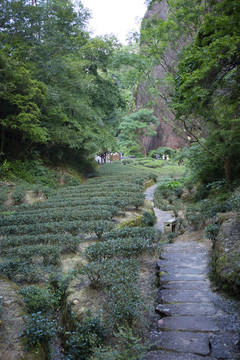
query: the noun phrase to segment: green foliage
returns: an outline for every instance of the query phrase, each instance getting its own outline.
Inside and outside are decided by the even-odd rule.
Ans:
[[[230,203],[232,207],[235,211],[240,211],[240,188],[237,188],[234,192],[230,198]]]
[[[54,337],[56,333],[56,325],[54,321],[47,315],[40,313],[42,312],[37,312],[30,315],[26,317],[26,321],[25,328],[22,334],[25,342],[28,349],[38,350],[41,345],[48,359],[50,358],[50,344]]]
[[[176,157],[177,151],[173,149],[166,147],[159,147],[159,148],[155,150],[151,150],[147,155],[155,159],[157,155],[161,158],[159,159],[161,159],[163,155],[169,155],[170,159],[174,159]]]
[[[85,233],[95,234],[99,239],[101,239],[104,233],[110,231],[114,226],[113,222],[112,222],[108,220],[93,220],[91,221],[85,222],[81,227],[81,231],[83,231]]]
[[[52,160],[79,161],[79,157],[86,160],[89,155],[114,147],[114,125],[117,111],[126,105],[108,70],[110,61],[114,52],[120,46],[113,36],[90,38],[86,27],[89,16],[88,12],[80,2],[76,8],[71,1],[42,1],[32,7],[28,0],[18,0],[9,2],[5,0],[0,5],[2,31],[0,37],[2,47],[0,55],[1,72],[0,76],[3,87],[0,97],[1,109],[1,118],[0,129],[3,140],[0,151],[15,158],[32,157],[34,149],[39,142],[41,153]]]
[[[140,257],[144,253],[153,251],[155,242],[150,240],[139,237],[140,238],[132,237],[134,238],[110,239],[102,243],[97,243],[88,247],[88,248],[85,252],[85,257],[90,261],[97,261],[101,262],[103,260],[107,258],[112,258],[118,256],[119,258]]]
[[[3,260],[0,264],[0,273],[2,276],[6,276],[7,278],[14,281],[18,283],[35,283],[39,281],[41,275],[36,266],[28,262],[18,258],[16,259],[11,259]]]
[[[155,220],[155,216],[153,215],[154,214],[148,211],[145,211],[143,214],[142,221],[142,225],[145,226],[154,226]]]
[[[98,347],[102,345],[104,341],[106,336],[106,332],[104,326],[103,326],[101,317],[94,317],[89,310],[80,323],[75,320],[75,327],[74,331],[70,331],[65,333],[66,341],[66,345],[67,359],[72,360],[85,360],[89,358],[93,352],[93,349]]]
[[[216,240],[216,238],[218,234],[220,227],[219,229],[219,225],[214,224],[212,225],[208,225],[207,228],[206,226],[204,231],[205,237],[206,237],[212,240]]]
[[[134,335],[132,329],[128,327],[120,327],[118,333],[115,333],[115,337],[118,343],[112,348],[107,348],[101,347],[95,350],[93,355],[91,359],[94,360],[139,360],[141,359],[143,354],[146,350],[145,346],[141,345],[141,339]]]
[[[119,141],[119,145],[122,151],[127,154],[132,154],[134,155],[143,150],[143,152],[146,156],[146,149],[141,149],[140,140],[142,136],[148,136],[153,135],[156,133],[153,126],[157,124],[157,118],[153,115],[153,111],[146,109],[142,109],[137,112],[129,115],[130,116],[125,116],[119,127],[120,131],[120,135],[118,137]]]
[[[16,204],[20,204],[23,200],[26,194],[27,188],[26,190],[26,186],[22,185],[24,186],[19,186],[15,187],[13,192],[12,193],[12,197],[14,201]]]
[[[238,25],[239,19],[239,4],[234,1],[225,1],[215,3],[210,13],[206,15],[194,42],[187,47],[182,54],[182,58],[176,78],[176,90],[174,102],[174,106],[178,119],[185,122],[185,130],[189,132],[192,140],[196,140],[204,147],[206,155],[215,163],[220,160],[220,167],[226,179],[231,182],[233,177],[236,177],[239,170],[238,162],[239,152],[239,122],[238,113],[239,91],[239,75],[236,60],[239,56],[239,51],[238,47],[240,34]],[[206,125],[208,131],[206,136]]]
[[[133,159],[123,159],[122,162],[123,165],[128,165],[132,164],[135,160]]]
[[[163,162],[155,159],[154,160],[151,158],[145,158],[143,159],[136,159],[132,165],[135,166],[139,166],[139,165],[143,166],[147,168],[158,169],[162,167],[164,165]]]
[[[115,229],[109,232],[104,235],[104,239],[110,240],[108,239],[127,238],[141,238],[145,240],[147,240],[152,243],[157,242],[161,239],[161,233],[159,230],[147,227],[127,227],[126,225],[126,227]]]
[[[24,297],[24,301],[26,305],[29,312],[34,313],[40,312],[43,313],[49,313],[53,311],[55,307],[56,303],[54,296],[49,290],[40,288],[41,287],[37,286],[32,285],[21,289],[20,294]]]
[[[74,273],[75,272],[71,271],[67,274],[65,274],[65,275],[60,272],[51,273],[48,280],[49,287],[54,294],[54,297],[57,302],[58,305],[62,305],[61,304],[63,300],[67,289],[70,282],[73,278],[74,277]]]
[[[36,235],[8,236],[3,238],[0,245],[1,253],[4,255],[7,249],[13,247],[13,248],[18,246],[39,244],[48,245],[58,245],[61,252],[72,252],[76,251],[78,246],[81,241],[80,237],[69,235],[58,233],[60,234],[50,234]]]
[[[10,190],[7,186],[1,186],[0,189],[0,205],[4,205],[2,204],[8,199],[8,195]]]

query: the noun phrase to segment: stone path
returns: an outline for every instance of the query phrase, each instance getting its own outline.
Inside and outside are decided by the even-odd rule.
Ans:
[[[157,223],[155,224],[155,228],[159,229],[163,234],[164,230],[164,222],[166,222],[174,218],[173,217],[169,212],[168,212],[157,209],[159,208],[154,207],[154,203],[153,201],[154,197],[154,193],[157,187],[157,184],[155,184],[147,189],[145,192],[145,198],[150,202],[153,207],[154,212],[157,219]]]
[[[240,360],[240,318],[239,313],[240,303],[217,293],[213,291],[208,277],[209,269],[209,253],[211,246],[210,242],[185,241],[181,240],[165,246],[161,258],[157,263],[160,281],[160,288],[156,310],[159,316],[157,326],[153,325],[150,337],[150,350],[142,360]],[[153,187],[151,187],[147,197],[151,199]]]

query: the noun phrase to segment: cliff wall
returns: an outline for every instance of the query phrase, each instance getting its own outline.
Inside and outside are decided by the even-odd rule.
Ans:
[[[142,140],[147,150],[156,149],[159,147],[170,147],[176,149],[183,147],[186,143],[183,139],[174,132],[172,127],[167,124],[168,123],[174,123],[174,117],[172,113],[168,107],[165,101],[159,96],[154,106],[154,114],[159,120],[159,124],[156,130],[158,135],[150,137],[146,137]],[[164,59],[164,64],[156,66],[155,67],[152,73],[152,77],[160,80],[164,78],[166,74],[166,64],[170,66],[174,65],[176,61],[176,52],[170,49],[168,49],[165,54]],[[149,10],[145,14],[144,18],[149,20],[154,17],[157,17],[159,19],[166,20],[168,15],[168,5],[166,0],[162,0],[164,1],[154,3]],[[136,96],[136,106],[140,108],[146,106],[150,99],[147,93],[145,84],[140,84],[137,91]],[[159,92],[167,96],[168,89],[163,87],[159,87]],[[166,122],[162,120],[167,119],[167,123]]]

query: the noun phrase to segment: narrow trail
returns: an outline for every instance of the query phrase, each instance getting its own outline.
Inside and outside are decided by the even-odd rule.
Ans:
[[[174,218],[173,217],[169,212],[168,212],[157,209],[159,208],[154,207],[154,203],[153,201],[154,197],[154,193],[157,187],[157,184],[155,184],[147,189],[145,192],[145,198],[150,202],[153,207],[154,212],[157,219],[157,224],[156,222],[155,227],[161,231],[163,234],[164,230],[164,222],[166,222]]]
[[[201,242],[184,240],[182,236],[172,244],[165,245],[161,258],[157,263],[160,276],[160,289],[158,297],[158,305],[155,311],[159,314],[159,318],[156,332],[156,324],[152,325],[154,329],[150,335],[151,351],[144,356],[144,360],[240,360],[240,302],[231,299],[212,290],[208,275],[209,271],[209,253],[211,249],[211,243],[205,239]],[[159,219],[159,212],[154,212],[158,218],[157,227],[161,229],[163,222],[169,220],[168,213]],[[146,191],[146,199],[152,202],[153,196],[156,187],[155,185]]]

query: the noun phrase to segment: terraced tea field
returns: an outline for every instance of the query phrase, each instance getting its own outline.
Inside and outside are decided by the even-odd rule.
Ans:
[[[144,256],[157,251],[160,244],[160,234],[142,221],[139,227],[119,227],[126,211],[134,212],[139,215],[143,213],[144,199],[144,184],[153,176],[147,171],[139,170],[119,164],[105,164],[100,171],[100,175],[79,186],[61,187],[56,194],[45,201],[27,205],[12,206],[9,210],[2,213],[0,219],[1,253],[0,272],[2,281],[13,289],[21,305],[22,318],[25,324],[21,328],[21,338],[18,337],[9,354],[7,342],[0,345],[6,360],[12,356],[19,360],[23,355],[23,347],[37,359],[51,358],[70,359],[88,359],[99,351],[100,346],[117,346],[120,333],[120,342],[124,341],[124,336],[131,337],[141,322],[146,310],[146,303],[141,291],[140,280]],[[100,306],[88,309],[87,301],[80,297],[73,303],[68,299],[74,284],[80,282],[83,289],[89,289],[89,293],[100,298]],[[2,331],[9,326],[9,320],[3,316]],[[2,312],[6,299],[3,299]],[[71,265],[66,268],[66,261]],[[134,341],[138,344],[137,336]],[[106,342],[107,337],[111,342]],[[78,295],[76,290],[74,297]]]

